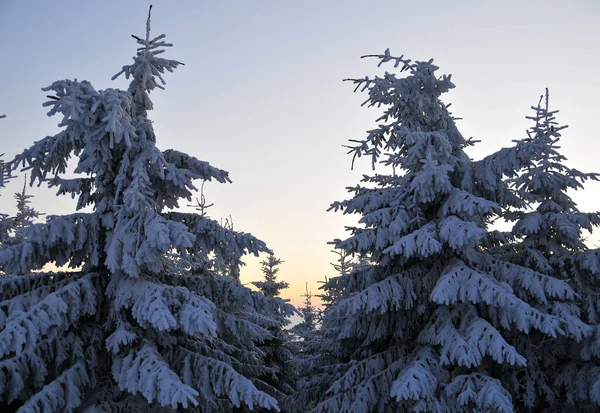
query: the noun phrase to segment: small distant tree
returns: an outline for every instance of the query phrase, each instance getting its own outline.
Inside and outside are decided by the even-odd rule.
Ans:
[[[352,256],[348,256],[347,252],[344,250],[337,249],[330,252],[334,253],[338,257],[335,263],[330,263],[333,267],[337,274],[343,276],[349,274],[352,270],[355,263]]]
[[[26,187],[27,175],[25,175],[25,181],[22,190],[14,195],[17,211],[15,216],[11,218],[12,234],[11,238],[4,245],[15,245],[24,242],[26,238],[27,229],[38,219],[45,214],[38,211],[31,206],[31,200],[34,196],[26,193]]]
[[[17,229],[24,228],[30,226],[37,219],[44,214],[42,214],[30,206],[33,195],[27,194],[26,187],[27,175],[25,175],[24,184],[22,190],[14,195],[16,201],[17,213],[15,217],[15,221],[14,228]]]
[[[22,191],[15,193],[14,197],[16,201],[17,210],[16,215],[12,216],[5,214],[0,214],[0,249],[8,247],[12,245],[17,245],[25,241],[29,227],[40,217],[44,215],[30,206],[33,196],[26,193],[26,184],[27,178],[25,175],[25,182]],[[0,272],[4,275],[2,270]],[[29,272],[22,272],[24,274]]]
[[[275,396],[280,403],[290,394],[294,392],[296,387],[297,375],[293,365],[293,359],[292,338],[289,330],[284,327],[290,324],[289,313],[277,311],[268,315],[278,322],[269,328],[272,337],[264,341],[258,348],[265,353],[265,365],[271,369],[269,373],[259,377],[269,386],[266,390]],[[284,261],[276,257],[271,251],[261,263],[261,270],[265,280],[251,282],[265,297],[272,298],[280,298],[281,291],[288,288],[290,284],[278,280],[279,267]]]
[[[278,258],[271,252],[267,257],[267,259],[261,262],[261,270],[264,276],[264,281],[255,281],[251,283],[258,288],[266,297],[279,297],[281,290],[287,289],[290,285],[286,282],[277,280],[277,275],[279,271],[279,266],[284,262]]]
[[[300,323],[294,326],[292,330],[297,339],[295,365],[299,375],[298,389],[296,393],[287,398],[284,404],[287,413],[303,413],[312,410],[328,388],[332,378],[338,374],[335,365],[339,348],[335,339],[331,339],[331,335],[324,332],[321,323],[322,311],[313,305],[311,293],[307,284],[304,296],[304,305],[298,309],[302,318]],[[321,295],[330,306],[337,301],[329,293],[330,289]]]
[[[317,295],[320,299],[325,310],[340,300],[340,294],[341,290],[335,286],[337,280],[342,277],[352,272],[352,270],[356,263],[350,255],[349,257],[344,250],[337,249],[330,251],[338,256],[336,262],[330,263],[333,267],[337,274],[337,275],[329,279],[325,276],[325,280],[320,282],[323,286],[319,287],[324,292]]]
[[[303,339],[309,338],[317,329],[317,325],[319,318],[319,314],[317,308],[312,303],[312,293],[308,289],[308,285],[306,282],[305,290],[303,306],[298,309],[302,318],[301,322],[294,326],[293,330],[297,335]]]
[[[26,187],[27,175],[25,175],[24,183],[22,191],[15,194],[16,205],[17,211],[15,217],[8,214],[0,214],[0,248],[4,248],[10,245],[13,245],[23,241],[28,227],[38,218],[43,215],[30,206],[33,196],[26,193]],[[11,171],[10,166],[5,164],[0,158],[0,187],[3,187],[8,180],[13,178]],[[0,115],[0,119],[4,117]]]

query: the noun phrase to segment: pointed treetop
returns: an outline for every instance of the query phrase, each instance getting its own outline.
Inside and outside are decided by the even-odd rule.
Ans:
[[[17,202],[17,214],[13,224],[15,228],[22,228],[27,227],[31,225],[35,219],[39,218],[45,214],[38,211],[31,207],[30,205],[33,195],[27,194],[26,187],[27,189],[27,174],[25,174],[24,179],[23,187],[21,192],[15,193],[14,197]]]
[[[558,126],[558,124],[555,120],[555,114],[559,112],[558,110],[550,111],[549,108],[549,91],[547,87],[545,90],[545,95],[540,95],[540,99],[537,106],[530,107],[536,112],[535,116],[528,116],[525,118],[535,121],[535,126],[531,127],[527,132],[529,138],[533,138],[536,135],[540,135],[549,134],[557,139],[560,135],[558,132],[568,127],[568,125]]]
[[[305,299],[304,302],[306,307],[312,307],[312,294],[309,290],[308,288],[308,284],[306,281],[305,286],[305,293],[306,294],[302,295]]]
[[[289,288],[289,284],[286,282],[277,280],[277,275],[279,271],[279,265],[285,261],[275,257],[272,251],[266,259],[261,262],[261,270],[265,277],[265,281],[260,281],[252,282],[266,297],[275,297],[279,296],[281,290]]]
[[[149,6],[148,16],[146,24],[146,42],[149,42],[151,26],[151,15],[152,5]]]
[[[190,204],[186,205],[189,207],[193,207],[197,212],[198,210],[199,215],[203,217],[208,217],[207,212],[208,208],[209,208],[215,205],[213,203],[208,204],[207,200],[206,202],[206,197],[204,193],[204,186],[205,182],[202,182],[200,190],[200,199],[196,198],[196,204]]]
[[[137,54],[132,65],[123,66],[121,70],[110,79],[114,80],[123,73],[128,80],[130,76],[133,78],[128,90],[133,96],[134,103],[138,105],[138,109],[142,115],[147,110],[151,110],[153,106],[148,95],[157,87],[163,89],[166,82],[161,75],[166,71],[173,72],[174,69],[184,64],[178,61],[165,59],[156,56],[165,52],[164,48],[173,46],[173,44],[164,41],[166,35],[162,34],[152,39],[150,38],[151,20],[151,12],[152,6],[150,6],[146,25],[146,35],[143,39],[135,35],[131,35],[141,47],[137,48]]]
[[[382,76],[343,79],[356,84],[355,91],[367,91],[369,96],[362,104],[371,107],[384,107],[383,114],[377,119],[378,127],[370,131],[366,139],[360,140],[349,140],[353,143],[344,146],[349,149],[349,154],[353,154],[352,165],[357,158],[368,155],[371,159],[371,165],[374,170],[376,164],[381,163],[406,171],[422,169],[424,159],[431,166],[436,162],[447,162],[445,155],[450,151],[461,150],[473,144],[459,133],[454,123],[456,119],[448,110],[448,106],[441,102],[440,96],[455,87],[451,80],[451,75],[436,76],[436,72],[439,68],[433,64],[433,59],[426,61],[412,61],[403,57],[393,57],[388,48],[383,54],[362,56],[365,58],[374,58],[379,59],[378,67],[385,63],[392,63],[394,67],[402,67],[398,73],[385,72]],[[416,154],[425,148],[414,147],[425,142],[415,136],[410,139],[402,138],[410,131],[424,133],[433,133],[432,137],[436,140],[437,154],[431,153],[431,159],[424,154]],[[409,156],[387,156],[394,152],[403,153],[413,146]],[[442,130],[447,136],[443,139],[437,134]],[[418,105],[406,104],[411,101],[418,102]],[[407,70],[407,77],[399,72]]]
[[[132,34],[131,36],[136,39],[138,44],[142,45],[144,47],[138,48],[138,51],[147,50],[151,50],[160,47],[172,47],[172,44],[163,42],[157,42],[167,36],[162,34],[151,40],[150,41],[151,23],[151,18],[152,4],[149,7],[148,15],[146,23],[146,34],[144,39]]]
[[[303,319],[296,330],[313,331],[316,329],[319,315],[315,308],[312,304],[312,294],[308,288],[308,283],[306,283],[305,288],[305,293],[301,296],[304,297],[304,306],[298,309]]]

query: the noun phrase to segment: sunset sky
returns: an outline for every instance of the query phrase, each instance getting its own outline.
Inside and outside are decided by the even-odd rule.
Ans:
[[[563,134],[562,146],[569,165],[587,172],[600,170],[600,139],[597,119],[600,113],[600,4],[599,0],[442,1],[189,1],[153,1],[153,34],[165,33],[174,46],[164,56],[184,62],[185,66],[166,76],[166,90],[152,93],[155,109],[151,114],[161,149],[175,148],[229,171],[234,184],[207,183],[204,190],[208,201],[216,205],[208,212],[214,219],[233,217],[235,229],[253,234],[265,241],[284,262],[280,277],[291,284],[284,296],[299,304],[306,284],[316,294],[319,280],[336,275],[329,263],[335,259],[328,241],[345,236],[344,226],[356,222],[356,218],[326,211],[331,202],[345,199],[347,186],[355,185],[370,166],[365,159],[351,172],[351,160],[342,146],[349,139],[363,139],[365,131],[374,127],[378,111],[359,107],[366,96],[353,93],[353,86],[341,79],[379,73],[374,60],[360,59],[360,55],[384,52],[386,48],[415,60],[434,58],[441,74],[451,72],[456,88],[444,97],[455,115],[463,118],[458,125],[464,135],[482,141],[469,152],[475,160],[524,136],[531,107],[548,86],[552,107],[560,110],[558,121],[570,126]],[[135,54],[136,45],[130,34],[144,35],[148,1],[0,1],[0,30],[2,61],[0,68],[0,113],[8,116],[0,122],[0,134],[5,161],[43,137],[57,133],[58,117],[48,118],[41,104],[46,100],[41,88],[63,78],[87,79],[98,89],[127,86],[126,79],[109,80]],[[74,202],[43,187],[29,190],[35,195],[33,206],[48,214],[74,213]],[[590,183],[585,191],[572,194],[583,212],[600,209],[600,183]],[[23,185],[20,178],[1,191],[0,212],[14,213],[13,194]],[[244,282],[260,279],[259,259],[249,258],[241,276]],[[590,236],[589,245],[600,244],[600,236]]]

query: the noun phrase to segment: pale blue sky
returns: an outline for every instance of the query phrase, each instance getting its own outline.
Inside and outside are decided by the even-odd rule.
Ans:
[[[600,113],[600,55],[600,3],[596,0],[551,1],[508,0],[496,2],[478,1],[270,1],[154,1],[153,34],[164,33],[175,46],[166,55],[187,65],[167,76],[167,90],[154,92],[155,111],[150,114],[155,123],[160,148],[176,147],[231,173],[233,185],[208,184],[205,189],[208,200],[216,204],[211,214],[215,219],[232,215],[236,228],[261,237],[285,261],[280,273],[292,286],[287,295],[299,304],[305,281],[315,293],[318,280],[334,274],[328,263],[334,258],[326,241],[344,236],[343,226],[355,221],[325,210],[332,201],[345,198],[345,186],[354,185],[369,165],[350,171],[350,159],[341,146],[350,138],[360,139],[374,125],[375,112],[359,107],[364,97],[352,93],[352,86],[340,80],[376,73],[375,61],[360,61],[360,55],[383,52],[386,48],[419,61],[433,57],[443,73],[452,73],[456,87],[446,98],[456,115],[465,119],[458,124],[463,134],[483,141],[470,153],[475,159],[522,137],[529,124],[524,118],[546,86],[550,88],[552,106],[561,110],[558,120],[571,126],[563,135],[563,147],[571,165],[586,171],[600,171],[597,159],[600,149],[596,116]],[[87,79],[98,89],[127,86],[125,80],[110,81],[110,77],[131,60],[137,46],[129,34],[143,35],[148,1],[7,1],[0,2],[1,99],[0,112],[9,116],[0,122],[1,150],[7,159],[36,140],[56,132],[57,118],[47,118],[41,104],[46,99],[40,88],[62,78]],[[49,189],[35,189],[35,207],[52,214],[72,212],[74,204],[68,199],[56,198]],[[592,183],[586,192],[573,195],[583,211],[598,209],[600,184]],[[11,212],[14,208],[11,196],[22,182],[16,181],[1,192],[0,211]],[[245,281],[260,278],[257,261],[252,259],[242,275]]]

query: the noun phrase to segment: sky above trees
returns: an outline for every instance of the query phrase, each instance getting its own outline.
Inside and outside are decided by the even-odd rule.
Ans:
[[[177,59],[187,64],[168,81],[167,92],[153,96],[156,110],[150,113],[162,149],[177,148],[229,171],[233,185],[205,185],[206,200],[216,205],[208,211],[213,219],[233,217],[234,228],[251,232],[266,242],[283,261],[279,278],[291,284],[283,294],[299,304],[307,280],[314,293],[320,280],[335,273],[328,262],[336,260],[327,241],[344,237],[344,225],[355,223],[355,219],[326,211],[331,202],[346,198],[345,186],[354,185],[370,165],[366,159],[358,162],[353,172],[344,145],[349,139],[362,139],[366,130],[371,128],[377,112],[359,108],[365,96],[353,95],[353,87],[341,79],[373,74],[372,63],[359,60],[360,55],[383,52],[388,46],[394,54],[422,60],[434,58],[442,73],[452,73],[457,88],[447,95],[454,115],[464,118],[458,125],[464,136],[483,141],[467,154],[476,159],[525,136],[530,108],[548,86],[554,108],[560,109],[561,123],[569,125],[560,141],[568,164],[583,171],[596,171],[600,146],[595,123],[600,104],[594,92],[600,90],[597,24],[600,8],[596,1],[535,1],[510,1],[491,4],[467,1],[452,4],[442,1],[409,4],[391,1],[357,2],[268,2],[154,2],[153,25],[157,33],[167,32]],[[0,114],[9,115],[0,125],[5,160],[56,130],[57,119],[48,118],[41,103],[47,100],[41,89],[57,79],[74,78],[89,80],[98,89],[127,86],[125,79],[109,80],[132,56],[128,35],[138,32],[149,2],[119,2],[113,0],[82,5],[77,1],[63,1],[59,5],[42,2],[0,4],[0,36],[4,39]],[[75,203],[55,197],[53,190],[33,188],[33,207],[48,214],[72,213]],[[599,183],[591,183],[573,196],[582,211],[597,211]],[[22,186],[22,178],[14,180],[2,191],[0,210],[10,213],[14,208],[12,194]],[[246,283],[261,278],[259,259],[250,259],[241,276]],[[600,244],[597,234],[588,243]]]

